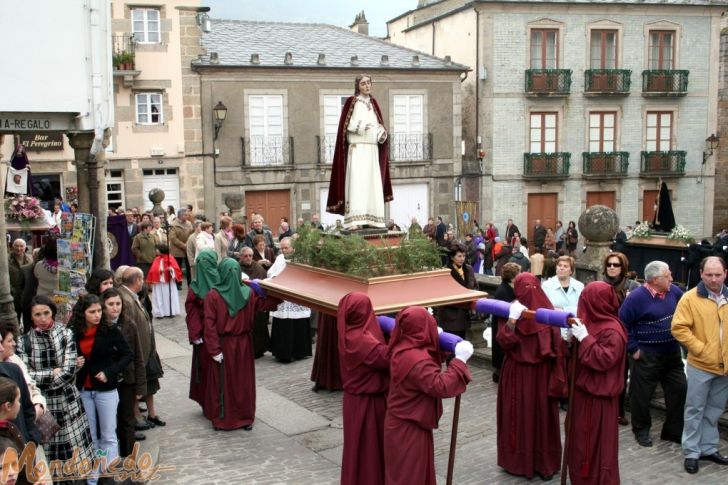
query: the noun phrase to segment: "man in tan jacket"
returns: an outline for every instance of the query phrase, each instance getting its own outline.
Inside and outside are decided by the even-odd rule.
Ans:
[[[185,270],[188,287],[191,282],[191,271],[189,262],[186,257],[187,253],[186,243],[190,235],[194,230],[192,224],[189,220],[189,214],[186,209],[179,209],[177,217],[169,228],[169,242],[170,254],[176,259],[179,266]]]
[[[686,369],[688,390],[685,405],[682,447],[685,458],[684,467],[688,473],[693,474],[699,472],[699,460],[707,460],[722,465],[728,465],[728,457],[720,454],[717,447],[719,442],[718,420],[725,410],[728,394],[728,300],[728,289],[725,285],[726,273],[726,264],[722,258],[711,256],[703,259],[700,265],[701,282],[696,287],[685,293],[678,303],[672,322],[672,333],[675,339],[688,349],[687,365]]]

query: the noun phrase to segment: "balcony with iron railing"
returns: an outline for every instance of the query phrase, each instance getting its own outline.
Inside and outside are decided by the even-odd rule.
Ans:
[[[571,154],[567,152],[555,152],[553,153],[524,153],[524,157],[523,178],[532,180],[549,179],[558,179],[569,178],[570,158]]]
[[[641,157],[640,176],[645,177],[678,177],[683,176],[685,172],[686,159],[687,151],[641,151]]]
[[[294,141],[293,137],[274,136],[265,136],[259,135],[241,139],[242,143],[242,164],[244,167],[257,168],[264,168],[287,167],[294,164]]]
[[[133,83],[133,79],[141,73],[135,69],[135,47],[136,43],[133,34],[112,35],[112,57],[113,75],[117,77],[121,77],[123,82],[126,87],[130,87]]]
[[[629,152],[582,152],[583,162],[583,176],[586,178],[616,178],[626,176],[628,170],[629,160]]]
[[[590,96],[612,95],[613,96],[624,96],[629,95],[631,84],[631,70],[623,69],[591,69],[585,71],[585,77],[584,94]]]
[[[420,162],[432,160],[432,134],[413,134],[391,133],[388,135],[389,147],[389,158],[390,162]],[[326,135],[324,136],[317,136],[317,141],[318,163],[321,165],[332,164],[336,141],[336,135]]]
[[[646,97],[659,96],[687,96],[689,71],[687,70],[645,70],[642,74],[643,81],[642,86],[642,95]]]
[[[568,96],[570,93],[572,71],[569,69],[528,69],[525,73],[525,91],[528,96]]]

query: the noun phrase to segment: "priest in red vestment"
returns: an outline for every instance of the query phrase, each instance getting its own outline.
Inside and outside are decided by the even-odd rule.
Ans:
[[[566,397],[567,387],[564,357],[566,347],[557,328],[536,323],[533,319],[520,319],[520,315],[524,309],[535,310],[539,308],[554,309],[541,287],[538,278],[529,273],[521,273],[514,279],[514,293],[517,300],[511,306],[511,314],[508,320],[500,323],[497,339],[504,353],[497,399],[497,433],[498,465],[511,474],[525,476],[530,479],[537,475],[546,481],[560,470],[561,446],[558,397]]]
[[[275,309],[281,301],[274,298],[260,298],[241,281],[241,270],[238,262],[231,258],[226,258],[218,265],[219,283],[207,293],[204,302],[204,343],[206,351],[211,355],[214,362],[208,369],[206,377],[206,393],[203,406],[203,412],[216,429],[230,430],[240,428],[251,430],[255,416],[256,394],[253,340],[253,331],[256,311],[269,311]]]
[[[472,378],[465,362],[472,356],[473,348],[469,341],[461,341],[455,348],[455,356],[443,373],[436,320],[423,307],[408,307],[398,314],[389,345],[391,356],[390,372],[391,382],[384,427],[385,481],[386,485],[436,485],[434,457],[433,429],[437,428],[442,412],[442,398],[454,397],[465,392],[467,384]]]
[[[567,452],[569,478],[572,484],[588,484],[607,485],[620,483],[618,457],[618,435],[619,396],[624,386],[624,371],[627,336],[624,327],[618,318],[619,302],[614,288],[606,282],[597,281],[587,285],[581,294],[578,306],[578,317],[583,323],[572,326],[572,333],[579,342],[578,347],[573,403],[568,412],[573,414],[569,436],[569,448]]]
[[[386,228],[384,217],[384,204],[394,199],[389,172],[389,143],[380,108],[376,100],[371,96],[372,80],[369,75],[358,75],[355,80],[355,94],[346,100],[340,117],[333,157],[332,169],[327,202],[327,212],[344,216],[344,227],[353,229],[364,226]]]
[[[193,346],[191,375],[190,380],[189,398],[196,401],[202,406],[206,395],[205,378],[208,368],[213,366],[212,358],[203,345],[204,313],[204,300],[210,290],[218,284],[219,276],[217,270],[217,255],[215,251],[207,249],[197,254],[195,266],[196,270],[185,301],[186,319],[189,342]]]
[[[341,478],[341,485],[384,485],[384,454],[383,443],[387,393],[389,382],[389,350],[368,296],[361,293],[349,293],[339,302],[337,322],[341,377],[344,389],[343,410],[344,439]]]

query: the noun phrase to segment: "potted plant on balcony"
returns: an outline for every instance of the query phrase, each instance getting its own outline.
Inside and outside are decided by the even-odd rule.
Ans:
[[[113,65],[116,70],[134,70],[134,55],[130,52],[126,51],[122,51],[114,54],[112,60]]]

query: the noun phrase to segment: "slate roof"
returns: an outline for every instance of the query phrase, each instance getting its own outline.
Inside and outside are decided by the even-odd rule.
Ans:
[[[207,55],[192,63],[196,66],[225,66],[307,68],[331,68],[388,69],[462,71],[469,70],[467,66],[448,61],[414,50],[392,44],[377,38],[357,33],[350,30],[328,24],[267,22],[212,19],[212,31],[202,35],[202,45],[207,51]],[[251,63],[252,54],[258,54],[259,64]],[[325,64],[318,64],[319,54],[325,54]],[[211,61],[211,53],[217,53],[218,62]],[[287,52],[293,54],[289,64],[285,60]],[[388,64],[382,64],[382,55],[388,56]],[[351,59],[355,55],[359,64],[353,65]],[[413,66],[413,56],[418,56],[418,63]]]

